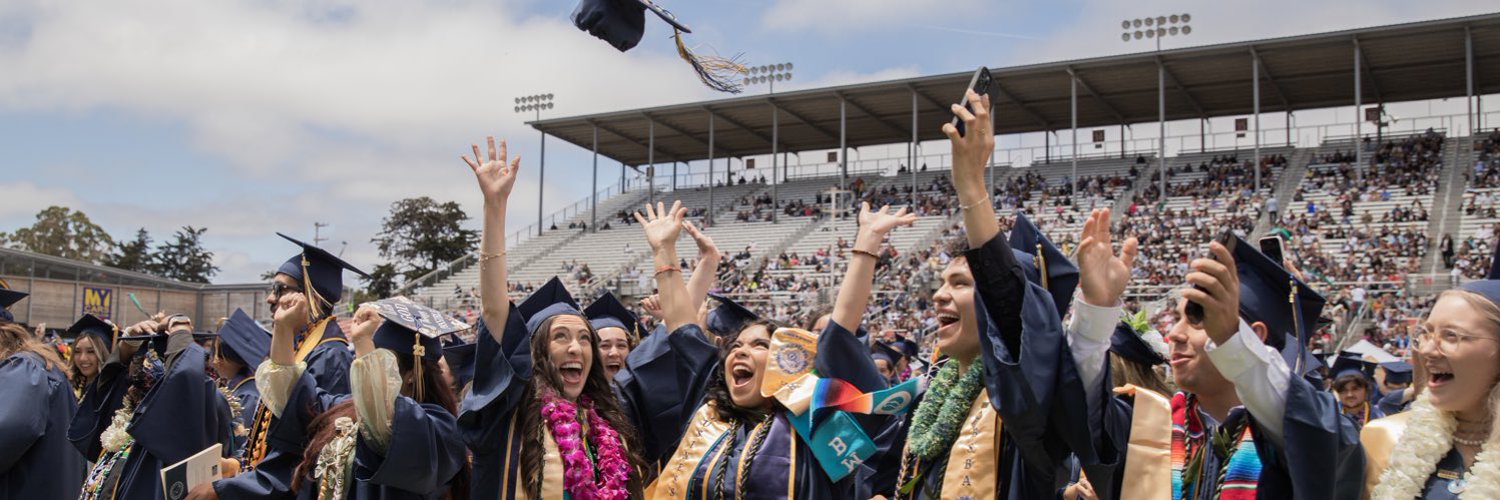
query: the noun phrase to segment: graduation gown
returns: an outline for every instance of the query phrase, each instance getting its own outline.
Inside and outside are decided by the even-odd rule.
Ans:
[[[160,498],[163,493],[160,472],[163,467],[183,460],[216,443],[222,444],[226,450],[232,445],[230,427],[232,420],[227,402],[205,372],[206,350],[192,342],[191,332],[180,332],[172,335],[169,344],[167,360],[163,375],[135,407],[133,417],[126,430],[134,439],[129,456],[123,463],[117,463],[110,473],[100,497],[107,498],[132,499]],[[127,377],[114,377],[110,382],[121,385],[128,385]],[[112,412],[103,418],[101,432],[113,416]]]
[[[1234,408],[1224,421],[1215,426],[1205,417],[1205,432],[1211,436],[1220,428],[1248,425],[1253,433],[1255,450],[1261,464],[1261,470],[1257,486],[1257,499],[1311,498],[1322,499],[1359,499],[1363,479],[1364,455],[1359,442],[1359,432],[1352,421],[1341,414],[1340,404],[1329,394],[1315,388],[1299,375],[1290,373],[1285,412],[1282,418],[1285,444],[1276,443],[1259,420],[1243,407]],[[1085,471],[1100,498],[1122,498],[1122,488],[1127,481],[1124,475],[1132,421],[1134,398],[1111,395],[1104,409],[1102,425],[1094,427],[1100,446],[1091,451],[1092,455],[1080,454]],[[1209,448],[1196,483],[1201,489],[1195,498],[1211,498],[1219,485],[1217,472],[1228,457],[1219,455]],[[1107,372],[1098,391],[1110,391]]]
[[[96,461],[103,453],[100,436],[109,425],[112,418],[122,405],[129,383],[123,379],[127,376],[127,365],[115,358],[117,354],[112,353],[100,368],[99,374],[86,385],[78,402],[77,410],[73,417],[68,429],[67,436],[77,450],[90,462]]]
[[[737,426],[719,420],[709,402],[694,409],[690,420],[670,420],[666,417],[652,421],[653,425],[687,429],[678,449],[665,466],[653,487],[654,499],[681,498],[705,500],[716,498],[721,484],[726,498],[769,498],[828,499],[869,498],[873,492],[869,478],[875,474],[874,464],[883,463],[882,455],[889,452],[888,440],[884,447],[876,437],[877,451],[853,472],[835,483],[814,457],[813,451],[791,425],[786,410],[779,408],[767,420],[757,424]],[[818,350],[813,364],[820,377],[845,380],[863,392],[871,392],[887,388],[886,381],[879,373],[868,354],[869,348],[842,326],[831,321],[818,338]],[[900,421],[894,417],[879,415],[851,415],[868,436],[893,436]],[[748,467],[741,471],[757,430],[761,430],[765,436]],[[705,375],[721,368],[714,355],[714,362]],[[736,491],[741,482],[747,487],[745,492]],[[683,329],[697,330],[695,324]]]
[[[67,438],[67,428],[78,405],[66,375],[58,368],[48,369],[40,356],[24,351],[12,355],[0,362],[0,419],[0,500],[21,499],[75,498],[87,472],[86,460]]]
[[[244,457],[245,448],[249,437],[248,433],[253,424],[255,414],[259,407],[260,393],[253,376],[247,376],[242,374],[230,380],[227,385],[231,392],[239,401],[241,406],[239,414],[234,416],[233,428],[237,431],[244,428],[246,435],[233,435],[234,446],[229,455],[235,457]]]
[[[1403,396],[1406,390],[1398,390],[1385,395],[1379,399],[1378,408],[1382,416],[1392,416],[1407,411],[1411,405],[1411,401],[1403,402]],[[1372,416],[1371,420],[1377,418]]]
[[[663,331],[646,337],[627,357],[625,364],[613,381],[623,411],[636,425],[642,449],[640,455],[657,467],[663,466],[676,450],[686,426],[701,403],[713,370],[718,366],[718,349],[695,324],[692,328],[683,327],[670,336]]]
[[[935,461],[921,461],[909,456],[901,462],[915,463],[904,475],[908,480],[916,474],[921,474],[908,497],[934,500],[966,482],[983,491],[993,491],[996,498],[1029,499],[1054,497],[1067,478],[1058,474],[1074,443],[1089,442],[1084,395],[1071,353],[1067,349],[1064,331],[1050,291],[1026,280],[1002,234],[980,246],[965,253],[975,280],[975,310],[981,330],[979,362],[968,369],[986,369],[983,392],[976,399],[949,454]],[[970,450],[965,437],[976,420],[994,420],[993,434]],[[891,492],[900,487],[882,474],[876,492]],[[897,450],[904,450],[906,437],[903,431],[892,446]],[[908,412],[906,428],[915,412]]]
[[[359,433],[345,498],[365,500],[374,499],[439,499],[448,495],[448,485],[467,461],[467,453],[456,426],[456,417],[441,406],[416,402],[407,396],[398,396],[395,401],[389,442],[383,451],[374,447]],[[319,388],[310,373],[304,371],[292,387],[281,416],[273,421],[268,441],[270,446],[287,456],[301,458],[311,437],[306,433],[308,425],[315,417],[351,397],[346,394],[332,394]],[[295,498],[312,500],[317,498],[317,483],[311,480],[304,480]]]
[[[272,498],[290,498],[294,495],[290,488],[291,480],[297,464],[302,460],[300,455],[281,452],[267,445],[264,458],[251,469],[244,469],[237,476],[214,482],[214,490],[221,500],[258,500]],[[331,394],[349,394],[348,372],[353,355],[336,320],[330,317],[327,321],[322,338],[302,361],[307,365],[306,371],[320,389]],[[253,421],[253,415],[246,428],[254,434]],[[247,442],[246,457],[251,455]]]

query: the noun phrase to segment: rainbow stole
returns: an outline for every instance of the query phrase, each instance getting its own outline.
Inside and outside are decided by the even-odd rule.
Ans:
[[[1180,392],[1172,397],[1172,492],[1174,500],[1188,499],[1202,485],[1196,484],[1206,475],[1201,469],[1203,460],[1197,459],[1192,471],[1188,471],[1191,458],[1200,454],[1214,452],[1197,407],[1196,398]],[[1216,498],[1224,500],[1255,500],[1257,493],[1258,481],[1262,471],[1262,464],[1256,450],[1252,425],[1247,424],[1238,436],[1226,464],[1211,477],[1223,480],[1217,487],[1218,494]],[[1187,475],[1195,476],[1188,480]]]
[[[774,398],[787,408],[789,421],[812,451],[819,464],[832,481],[837,482],[851,473],[878,449],[850,413],[896,415],[905,411],[916,396],[918,385],[914,379],[887,389],[866,393],[844,380],[820,378],[812,367],[817,350],[817,335],[802,329],[780,328],[773,333],[768,364],[761,388],[762,396]],[[833,412],[827,418],[818,418],[820,413]]]

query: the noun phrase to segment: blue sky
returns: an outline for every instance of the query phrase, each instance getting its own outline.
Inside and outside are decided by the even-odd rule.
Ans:
[[[571,0],[362,0],[286,0],[63,2],[8,0],[0,9],[0,189],[0,231],[28,225],[38,211],[55,203],[81,209],[119,238],[145,226],[159,241],[183,224],[210,228],[204,239],[223,269],[216,283],[252,281],[294,252],[273,231],[311,238],[313,222],[326,222],[327,245],[366,269],[381,261],[370,241],[391,201],[423,195],[459,202],[476,214],[479,201],[471,175],[457,157],[487,134],[503,135],[535,166],[537,136],[510,107],[516,96],[552,91],[558,106],[546,116],[563,116],[714,98],[678,59],[662,24],[653,22],[639,48],[622,54],[570,26]],[[755,64],[791,61],[798,67],[788,89],[830,85],[1118,53],[1146,48],[1118,42],[1118,20],[1134,16],[1193,12],[1195,33],[1175,46],[1207,44],[1482,13],[1496,7],[1481,1],[1395,2],[1273,0],[1241,5],[1180,1],[1023,3],[974,0],[680,0],[664,4],[696,30],[689,42]],[[548,143],[547,210],[555,210],[587,196],[587,185],[556,180],[587,177],[589,155],[556,139]],[[536,219],[536,179],[523,173],[511,214],[513,228]],[[603,179],[618,179],[618,164],[601,162]]]

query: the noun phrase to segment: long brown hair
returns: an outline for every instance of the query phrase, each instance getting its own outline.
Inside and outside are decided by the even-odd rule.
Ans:
[[[20,325],[12,322],[0,321],[0,359],[6,358],[21,352],[30,352],[39,356],[47,369],[62,369],[64,365],[55,349],[35,338],[33,334]]]
[[[1161,375],[1156,372],[1152,366],[1131,361],[1110,351],[1109,360],[1113,387],[1117,388],[1127,384],[1154,391],[1165,397],[1170,398],[1175,392]]]
[[[523,401],[520,415],[523,434],[521,457],[521,473],[530,498],[541,498],[541,491],[546,422],[541,413],[541,394],[545,391],[561,392],[562,383],[558,368],[551,361],[547,347],[551,337],[548,333],[559,315],[543,321],[531,335],[530,343],[533,365],[532,376],[527,388],[528,397]],[[589,396],[596,413],[614,428],[624,443],[632,472],[627,486],[632,498],[642,498],[644,487],[655,468],[646,466],[644,459],[639,454],[640,446],[636,429],[620,408],[604,370],[599,349],[597,330],[581,315],[571,314],[583,320],[590,333],[591,364],[580,396]]]
[[[353,399],[351,398],[336,404],[314,418],[308,423],[307,434],[310,438],[294,474],[291,488],[294,492],[299,490],[304,480],[312,480],[312,473],[322,449],[336,437],[336,422],[341,416],[357,420]],[[413,384],[421,383],[424,397],[417,402],[437,405],[457,416],[458,405],[450,387],[442,380],[437,362],[426,359],[422,360],[423,376],[417,381],[407,380],[414,367],[412,357],[403,355],[396,355],[397,364],[404,381],[401,393],[409,396]],[[462,468],[448,483],[447,498],[451,500],[468,500],[470,470],[466,456]]]
[[[103,366],[108,346],[102,343],[102,337],[93,333],[79,333],[72,343],[72,359],[68,362],[69,367],[68,372],[69,380],[75,391],[81,391],[91,379],[85,377],[76,365],[76,361],[78,354],[78,343],[84,340],[88,340],[94,350],[96,361],[96,377]]]

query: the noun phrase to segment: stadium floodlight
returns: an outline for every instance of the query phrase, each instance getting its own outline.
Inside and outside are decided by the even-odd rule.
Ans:
[[[767,84],[770,93],[774,93],[774,83],[781,82],[790,81],[793,75],[792,71],[793,63],[784,63],[770,64],[748,68],[746,77],[741,79],[744,86],[763,84]]]
[[[1122,21],[1121,25],[1123,29],[1121,38],[1122,42],[1140,41],[1144,38],[1155,42],[1157,53],[1161,51],[1162,40],[1170,36],[1183,36],[1191,34],[1191,15],[1187,13],[1165,16],[1147,17]],[[1159,164],[1158,172],[1165,172],[1165,69],[1158,63],[1158,101],[1159,117],[1158,160]],[[1166,191],[1166,175],[1159,175],[1161,183],[1160,188],[1164,196]],[[1141,29],[1142,24],[1145,28]]]
[[[540,111],[554,109],[553,93],[543,93],[515,98],[517,104],[514,109],[516,113],[534,112],[536,120],[540,120]],[[542,131],[540,145],[538,185],[538,203],[537,226],[538,236],[541,236],[543,229],[543,181],[545,174],[545,143],[546,133]]]

